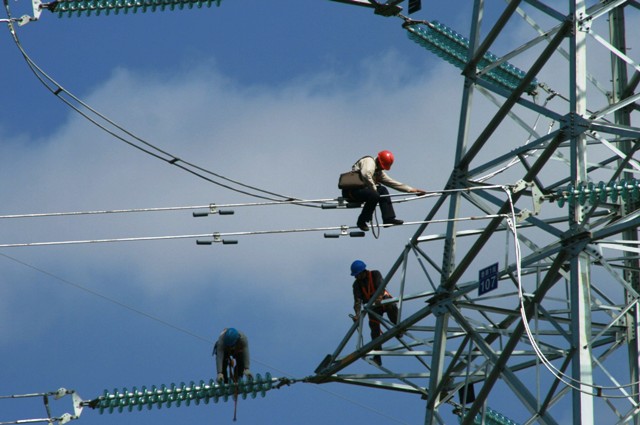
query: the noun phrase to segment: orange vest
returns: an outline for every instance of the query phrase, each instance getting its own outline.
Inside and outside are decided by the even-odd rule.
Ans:
[[[375,292],[376,290],[373,280],[371,271],[367,271],[367,281],[368,279],[367,285],[363,287],[361,284],[360,288],[362,291],[364,298],[364,302],[368,302]],[[392,296],[385,290],[382,298],[390,297]]]

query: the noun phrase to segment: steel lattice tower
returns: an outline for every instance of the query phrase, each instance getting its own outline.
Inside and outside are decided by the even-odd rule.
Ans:
[[[465,424],[482,423],[537,423],[547,424],[640,423],[639,262],[640,244],[636,230],[640,222],[640,166],[636,153],[640,143],[640,128],[631,126],[639,113],[640,64],[630,56],[640,49],[626,45],[630,30],[640,22],[640,4],[636,1],[509,1],[505,3],[474,1],[468,34],[456,33],[440,23],[412,20],[397,12],[410,38],[462,69],[462,93],[455,158],[448,182],[420,226],[384,278],[401,312],[397,326],[383,319],[384,334],[370,342],[366,323],[354,324],[336,349],[318,367],[310,382],[340,382],[417,394],[426,404],[425,424],[451,423],[451,411]],[[479,295],[481,269],[498,262],[497,288]],[[383,363],[376,374],[356,370],[381,342]],[[524,22],[532,31],[516,31]],[[364,0],[338,1],[363,5]],[[376,13],[390,15],[388,7]]]

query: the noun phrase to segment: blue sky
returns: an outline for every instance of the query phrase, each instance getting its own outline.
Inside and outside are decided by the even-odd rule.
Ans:
[[[363,155],[390,148],[396,155],[395,178],[423,188],[442,187],[448,166],[436,177],[434,163],[451,164],[455,115],[433,122],[427,119],[443,106],[455,111],[458,73],[407,39],[400,20],[375,16],[370,10],[327,1],[224,1],[219,8],[113,16],[60,18],[45,11],[40,20],[17,29],[23,47],[35,63],[62,86],[133,133],[174,154],[223,175],[268,189],[309,199],[336,197],[337,175]],[[301,378],[310,375],[326,354],[333,351],[351,324],[350,262],[359,257],[384,272],[415,228],[406,227],[382,234],[381,239],[324,239],[321,232],[239,238],[239,245],[196,246],[194,239],[1,249],[0,348],[4,365],[0,374],[0,395],[47,392],[63,387],[76,390],[86,401],[102,394],[103,390],[206,380],[215,376],[211,347],[222,327],[235,326],[250,338],[254,373]],[[32,74],[6,30],[2,38],[4,114],[0,117],[2,168],[2,214],[83,211],[204,205],[254,201],[192,176],[117,141],[77,115],[44,88]],[[189,211],[0,220],[3,243],[176,235],[348,225],[355,225],[356,211],[313,211],[302,206],[237,208],[234,215],[194,219]],[[241,400],[237,411],[240,423],[415,423],[423,420],[424,404],[417,397],[333,384],[320,386],[298,383],[253,400]],[[85,409],[78,423],[97,424],[232,423],[233,403],[106,415]],[[0,421],[45,417],[40,399],[0,400]],[[406,220],[420,220],[426,205],[399,205],[398,216]],[[465,20],[440,5],[430,8],[431,17],[447,13],[452,23]],[[69,398],[52,402],[53,415],[71,411]],[[10,2],[14,17],[30,12],[30,3]],[[425,140],[427,131],[449,141]],[[376,371],[365,363],[362,371]]]
[[[61,18],[44,11],[40,20],[17,29],[21,44],[32,60],[63,87],[136,136],[176,156],[211,171],[268,190],[309,200],[338,197],[337,178],[359,157],[389,148],[396,156],[392,177],[429,191],[443,188],[453,163],[461,85],[460,72],[409,40],[398,19],[375,16],[371,10],[324,0],[241,1],[223,0],[221,7],[113,16]],[[253,373],[300,379],[311,375],[326,354],[333,352],[351,325],[352,302],[349,264],[357,258],[384,272],[392,265],[416,227],[404,226],[384,231],[380,237],[324,239],[321,232],[237,236],[238,245],[198,246],[193,237],[146,241],[0,248],[0,357],[5,365],[0,372],[0,395],[39,393],[68,387],[88,401],[108,390],[205,380],[215,377],[212,343],[223,328],[234,325],[250,339]],[[257,200],[211,183],[131,147],[88,122],[47,91],[29,69],[6,29],[0,43],[4,112],[0,117],[0,179],[0,240],[1,244],[150,237],[329,227],[355,224],[357,211],[284,206],[236,207],[234,215],[193,218],[190,210],[29,218],[5,218],[12,214],[160,208],[253,202]],[[238,418],[244,424],[283,423],[423,423],[425,403],[416,396],[335,384],[317,385],[297,383],[253,400],[240,400]],[[233,403],[216,404],[106,415],[85,409],[78,424],[119,424],[232,423]],[[428,2],[413,18],[439,20],[466,35],[472,4],[466,1]],[[0,421],[45,417],[41,400],[0,400]],[[425,199],[396,206],[399,219],[421,221],[434,201]],[[10,3],[14,17],[30,13],[31,5],[23,0]],[[71,401],[53,401],[53,415],[71,410]],[[498,45],[515,43],[507,34],[522,35],[520,27],[510,27]],[[518,405],[494,406],[510,417],[518,414]],[[373,373],[377,370],[362,361],[354,369]],[[496,11],[489,8],[485,19],[495,18]]]

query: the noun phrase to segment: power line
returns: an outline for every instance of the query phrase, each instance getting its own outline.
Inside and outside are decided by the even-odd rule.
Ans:
[[[337,198],[328,198],[291,200],[282,200],[247,203],[230,203],[220,204],[212,203],[205,205],[136,208],[122,209],[97,210],[62,212],[32,213],[10,214],[0,215],[0,219],[34,218],[89,215],[114,214],[148,212],[161,212],[187,210],[194,210],[207,209],[211,211],[221,208],[226,208],[268,206],[310,204],[317,204],[323,209],[352,207],[344,198],[339,197]],[[428,192],[424,195],[408,197],[394,200],[395,203],[403,203],[413,201],[424,198],[441,195],[443,191]],[[393,198],[407,195],[401,194],[391,194],[380,196]],[[361,203],[356,203],[355,207],[359,207]]]
[[[274,198],[292,199],[296,198],[280,194],[235,180],[192,163],[156,146],[131,132],[97,111],[67,90],[40,68],[29,56],[23,47],[16,33],[9,6],[8,1],[4,0],[4,5],[9,18],[7,23],[14,42],[31,70],[44,87],[69,107],[100,129],[117,139],[155,158],[177,167],[202,179],[232,191],[253,197],[269,200],[277,200]],[[223,183],[207,176],[208,175],[228,182]],[[228,183],[244,188],[239,189],[226,183]],[[312,205],[299,204],[303,206],[314,206]]]
[[[0,248],[35,247],[41,246],[72,245],[107,243],[126,242],[149,241],[185,239],[212,238],[212,241],[198,241],[199,244],[210,244],[215,242],[230,243],[235,243],[237,242],[223,240],[227,237],[269,235],[299,233],[338,231],[342,234],[354,237],[364,236],[366,232],[353,232],[349,235],[348,231],[358,229],[358,226],[329,226],[323,227],[267,230],[227,232],[220,232],[196,234],[132,237],[76,240],[37,242],[15,243],[10,243],[0,244]],[[421,221],[404,222],[403,226],[469,221],[488,220],[499,217],[506,217],[502,214],[491,215],[460,217],[452,219],[437,219]],[[384,224],[376,226],[381,228],[398,227],[398,225]],[[325,237],[331,238],[337,235],[325,234]]]

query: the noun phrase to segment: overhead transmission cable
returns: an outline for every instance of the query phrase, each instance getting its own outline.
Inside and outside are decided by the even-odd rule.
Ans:
[[[136,135],[94,109],[66,89],[51,77],[32,60],[22,46],[15,30],[7,0],[3,0],[9,19],[7,23],[14,42],[31,70],[44,87],[73,110],[102,130],[119,140],[149,155],[179,168],[204,180],[229,190],[249,196],[266,200],[289,199],[297,198],[280,194],[253,186],[224,176],[185,160],[169,152],[158,147]],[[245,189],[240,189],[214,179],[206,175],[212,176]],[[318,207],[301,203],[300,205],[310,207]],[[70,100],[63,96],[68,96]]]
[[[12,243],[6,243],[0,244],[0,248],[34,247],[39,246],[73,245],[124,242],[149,241],[206,238],[212,238],[212,240],[197,240],[198,245],[209,245],[215,242],[221,242],[224,244],[236,244],[237,240],[228,240],[223,238],[228,237],[269,235],[280,234],[339,231],[346,235],[350,229],[357,229],[357,226],[327,226],[325,227],[303,228],[247,231],[227,232],[220,232],[196,234],[133,237],[75,240],[40,242]],[[491,214],[489,215],[460,217],[456,218],[440,219],[436,219],[421,221],[404,222],[403,226],[470,221],[488,220],[505,216],[501,214]],[[350,236],[359,237],[365,236],[365,232],[355,231]],[[325,238],[339,237],[341,234],[329,234],[325,233]],[[379,227],[397,227],[397,226],[389,224],[380,224]]]
[[[113,214],[153,212],[165,212],[187,210],[193,210],[219,208],[226,208],[287,205],[306,204],[321,204],[319,206],[324,208],[338,206],[342,203],[346,205],[344,198],[321,198],[317,199],[295,199],[245,203],[230,203],[220,204],[212,203],[205,205],[194,205],[163,207],[132,208],[126,209],[96,210],[57,212],[33,213],[6,214],[0,215],[0,219],[10,219],[52,217],[90,215]],[[441,195],[444,191],[427,192],[423,195],[417,196],[411,196],[394,200],[393,203],[402,203],[414,201],[419,199]],[[400,194],[381,195],[381,197],[386,197],[395,198],[406,195]]]

